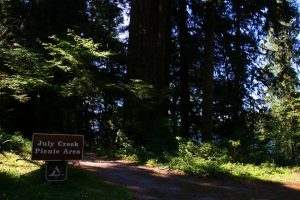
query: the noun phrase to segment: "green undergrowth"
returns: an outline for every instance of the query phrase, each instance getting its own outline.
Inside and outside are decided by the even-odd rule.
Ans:
[[[215,161],[204,159],[200,157],[184,157],[186,158],[178,157],[172,157],[169,162],[163,163],[156,163],[150,160],[150,164],[154,165],[167,167],[173,169],[178,169],[183,171],[189,174],[193,174],[202,176],[219,177],[253,180],[257,180],[277,182],[284,183],[291,182],[295,183],[296,182],[300,183],[300,178],[297,173],[298,169],[296,168],[280,167],[275,165],[271,163],[265,163],[258,165],[241,163],[233,162],[223,162]]]
[[[28,140],[22,137],[22,135],[18,134],[9,134],[5,133],[0,127],[0,153],[5,151],[8,152],[14,152],[20,154],[30,154],[31,150],[31,141]]]
[[[178,153],[175,155],[171,155],[167,153],[156,157],[140,150],[136,151],[132,150],[121,151],[119,155],[122,158],[150,166],[160,167],[184,171],[185,173],[195,175],[209,177],[227,178],[239,180],[258,180],[282,183],[300,183],[300,177],[299,175],[300,167],[282,167],[270,162],[254,164],[235,162],[230,155],[227,149],[221,148],[209,143],[198,145],[190,141],[178,138]]]
[[[44,177],[45,169],[43,163],[33,163],[28,160],[28,156],[20,156],[14,153],[1,152],[0,157],[0,199],[3,200],[58,200],[74,199],[79,200],[89,199],[93,200],[106,199],[108,200],[113,199],[133,199],[132,194],[124,188],[101,181],[95,174],[79,169],[71,167],[68,167],[68,177],[66,181],[60,182],[47,182]]]
[[[45,171],[44,162],[32,162],[30,159],[29,149],[30,145],[30,141],[27,141],[20,136],[6,136],[7,138],[2,140],[2,144],[6,144],[6,146],[2,145],[2,149],[0,152],[0,199],[3,200],[60,200],[72,199],[77,200],[98,200],[105,199],[109,200],[114,199],[122,200],[133,199],[133,195],[125,188],[102,181],[93,173],[70,166],[68,168],[68,179],[62,182],[47,182],[44,175]],[[17,148],[16,144],[21,145]],[[4,143],[3,141],[8,141]]]
[[[188,174],[201,176],[206,177],[210,177],[227,178],[239,180],[255,180],[268,181],[282,183],[300,183],[299,167],[281,167],[271,163],[263,163],[259,165],[250,164],[234,162],[221,162],[217,161],[209,160],[199,157],[188,157],[169,157],[167,162],[161,162],[160,159],[150,159],[145,162],[145,166],[166,168],[176,170],[180,170]],[[123,158],[135,162],[140,163],[136,155],[130,156],[126,155],[121,158]]]

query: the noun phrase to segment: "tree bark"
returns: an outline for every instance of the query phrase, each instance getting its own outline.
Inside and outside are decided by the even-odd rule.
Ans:
[[[153,0],[149,1],[139,0],[133,0],[131,3],[131,12],[129,38],[129,54],[128,77],[132,79],[140,79],[160,90],[168,86],[169,49],[170,29],[170,5],[169,0]]]
[[[150,94],[151,98],[151,105],[145,109],[145,105],[139,105],[133,100],[127,99],[125,103],[128,114],[127,118],[134,124],[128,132],[135,135],[137,140],[144,141],[145,144],[158,137],[163,138],[167,135],[169,135],[169,131],[165,121],[168,109],[168,99],[166,92],[168,88],[169,64],[169,44],[171,31],[170,12],[171,0],[131,0],[131,8],[129,34],[129,43],[128,54],[129,58],[128,69],[128,80],[141,80],[145,84],[153,87],[153,93]],[[135,129],[134,125],[141,128],[139,129]]]
[[[202,140],[206,142],[211,141],[214,129],[213,126],[213,101],[214,79],[214,43],[215,21],[215,14],[214,3],[209,0],[206,4],[206,11],[204,25],[205,38],[204,45],[204,55],[203,78],[203,111],[202,116],[203,114],[202,136]]]
[[[181,127],[181,135],[187,137],[191,136],[190,135],[189,131],[190,125],[190,119],[189,115],[190,109],[190,95],[188,82],[189,78],[189,70],[188,49],[188,40],[187,19],[187,5],[186,0],[179,0],[179,23],[178,27],[179,31],[180,59],[180,71],[179,69],[180,77],[180,105]]]
[[[235,31],[234,50],[231,63],[232,63],[234,76],[234,87],[233,89],[235,94],[232,99],[233,119],[234,126],[236,130],[234,131],[238,131],[239,127],[242,127],[244,124],[244,116],[242,115],[243,107],[243,99],[245,95],[244,83],[246,82],[246,74],[245,76],[246,67],[244,62],[242,46],[241,23],[241,6],[239,1],[235,0],[233,3],[233,8],[236,14],[236,17],[234,25],[235,27]]]

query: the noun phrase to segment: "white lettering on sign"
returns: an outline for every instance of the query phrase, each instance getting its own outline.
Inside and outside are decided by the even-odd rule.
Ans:
[[[39,143],[38,141],[37,146],[48,147],[54,147],[55,142],[52,142],[48,140],[49,141],[45,141],[39,140]]]
[[[79,135],[57,134],[50,134],[38,133],[34,133],[32,137],[32,160],[49,160],[47,161],[54,160],[80,160],[82,159],[84,143],[84,139],[83,135]]]
[[[80,150],[72,150],[64,149],[63,154],[70,155],[80,155]]]
[[[59,154],[60,152],[60,150],[54,149],[47,149],[39,148],[35,148],[35,152],[33,153],[38,154]]]
[[[41,147],[48,148],[52,148],[56,146],[61,147],[79,147],[79,143],[77,142],[70,142],[58,141],[56,145],[56,142],[48,141],[50,140],[46,141],[39,140],[37,144],[38,148],[35,148],[34,153],[35,154],[59,154],[60,152],[60,150],[53,148],[55,149],[44,149]],[[79,150],[69,149],[65,149],[61,151],[64,153],[62,154],[69,155],[80,155],[81,153],[81,151]]]
[[[67,142],[59,141],[58,144],[59,147],[79,147],[79,143],[77,142]]]

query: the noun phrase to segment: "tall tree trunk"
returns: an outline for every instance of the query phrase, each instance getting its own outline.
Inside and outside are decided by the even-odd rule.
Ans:
[[[160,137],[163,138],[167,135],[169,135],[169,131],[164,119],[166,117],[168,108],[168,101],[166,93],[168,86],[169,64],[169,43],[171,30],[170,27],[170,0],[131,0],[131,11],[129,35],[129,51],[128,78],[131,79],[137,79],[141,80],[146,84],[153,87],[153,93],[150,95],[152,99],[150,106],[145,109],[144,105],[139,106],[136,102],[127,99],[127,109],[130,115],[126,118],[132,118],[134,124],[143,129],[136,129],[134,134],[136,139],[145,143],[149,143],[154,138]],[[134,127],[132,127],[132,130],[127,130],[132,134]]]
[[[205,39],[204,44],[204,55],[203,78],[203,124],[202,126],[203,134],[202,138],[204,142],[211,141],[213,132],[213,101],[214,79],[214,43],[215,21],[215,13],[214,4],[211,0],[206,3],[206,12],[204,24]]]
[[[129,55],[128,76],[132,79],[140,79],[154,86],[158,90],[165,89],[168,85],[169,49],[170,29],[170,5],[169,0],[153,0],[149,1],[139,0],[132,0],[131,5],[131,14],[129,40]]]
[[[245,95],[244,83],[246,82],[245,67],[246,67],[244,62],[242,46],[241,19],[241,6],[239,1],[238,0],[234,0],[233,3],[233,10],[235,11],[236,15],[235,24],[234,22],[235,31],[234,50],[231,63],[233,64],[234,82],[234,95],[232,99],[233,119],[234,128],[234,132],[238,133],[242,127],[243,130],[243,124],[244,126],[245,120],[243,114],[243,99]]]
[[[180,105],[181,127],[181,135],[184,136],[188,137],[190,136],[189,132],[190,124],[189,111],[190,113],[190,95],[188,82],[189,78],[189,74],[188,47],[188,40],[187,19],[187,5],[186,0],[179,0],[179,23],[178,27],[179,31],[180,59],[180,93]]]

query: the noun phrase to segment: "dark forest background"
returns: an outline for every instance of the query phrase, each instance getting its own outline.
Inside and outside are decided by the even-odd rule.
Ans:
[[[149,152],[153,155],[176,154],[179,140],[187,140],[198,145],[211,144],[218,148],[226,149],[235,161],[259,163],[269,161],[285,164],[297,164],[300,160],[300,114],[299,71],[299,15],[297,2],[293,0],[106,0],[0,0],[0,129],[9,132],[18,132],[29,138],[35,132],[78,134],[84,134],[88,146],[104,150],[128,149]]]

